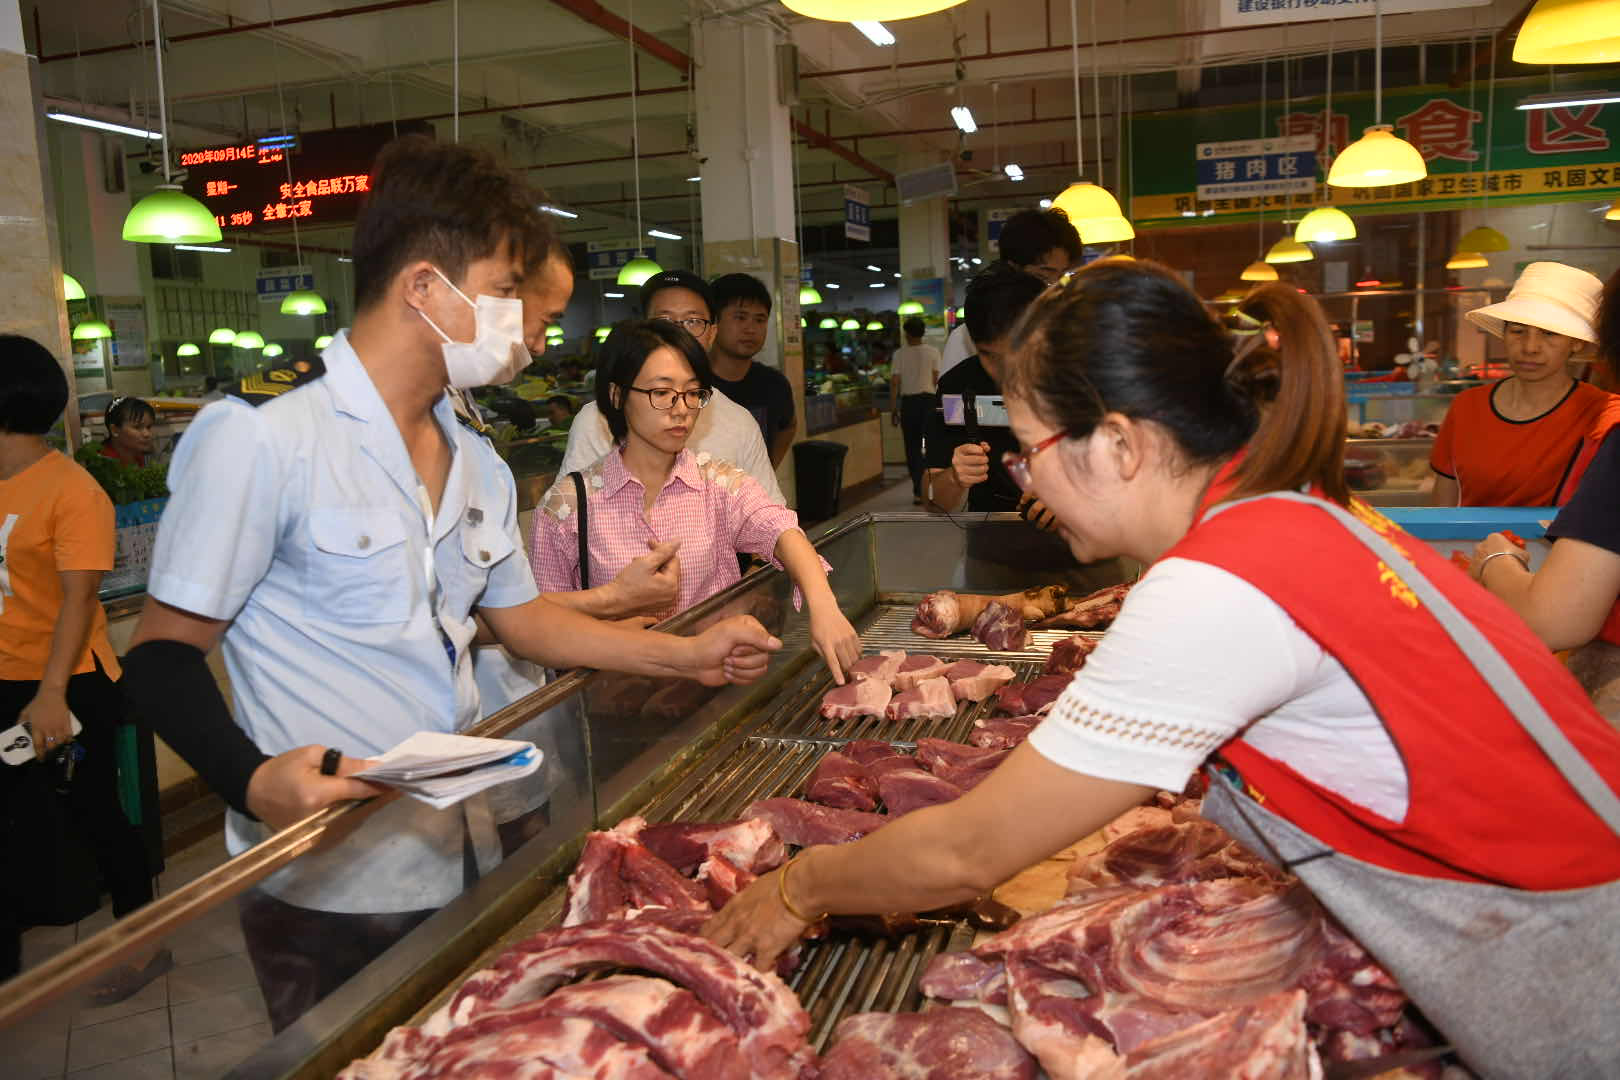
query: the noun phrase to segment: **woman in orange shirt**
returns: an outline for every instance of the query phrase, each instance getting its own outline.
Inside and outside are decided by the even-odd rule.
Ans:
[[[1505,301],[1467,313],[1470,322],[1504,341],[1512,376],[1493,385],[1464,391],[1453,403],[1431,453],[1431,467],[1436,474],[1433,501],[1438,506],[1554,506],[1566,501],[1578,482],[1575,465],[1585,440],[1616,402],[1614,396],[1570,376],[1567,363],[1577,350],[1595,341],[1593,322],[1603,283],[1587,271],[1549,261],[1527,266]]]
[[[121,916],[153,898],[144,845],[123,814],[116,792],[115,731],[125,712],[116,680],[122,672],[108,639],[106,617],[97,598],[102,574],[113,567],[116,543],[111,501],[85,469],[49,446],[44,437],[68,403],[68,387],[61,367],[45,348],[24,336],[0,335],[0,732],[23,724],[31,735],[37,761],[0,766],[0,806],[5,807],[5,850],[14,856],[29,847],[15,831],[38,827],[27,803],[28,770],[51,769],[76,827],[88,842],[112,897],[114,916]],[[26,865],[9,864],[0,887],[0,980],[15,974],[20,966],[20,934],[26,923],[52,917],[37,898],[42,887]],[[97,1005],[126,999],[173,965],[167,949],[109,974],[91,994]],[[83,726],[77,735],[71,730],[74,718]]]

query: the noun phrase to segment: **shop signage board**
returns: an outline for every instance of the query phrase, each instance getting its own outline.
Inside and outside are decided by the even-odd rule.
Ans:
[[[638,245],[632,237],[612,240],[589,241],[587,245],[588,278],[592,280],[615,280],[621,268],[633,259],[639,257],[653,259],[656,251],[652,245]]]
[[[844,199],[845,217],[844,232],[846,238],[862,242],[870,242],[870,212],[871,196],[865,189],[855,185],[845,184],[844,189]]]
[[[140,297],[108,299],[105,305],[105,318],[113,332],[112,337],[105,340],[113,369],[124,370],[146,368],[150,361],[147,351],[147,334],[144,302]]]
[[[256,278],[256,292],[260,303],[278,302],[294,291],[316,291],[313,272],[309,266],[289,266],[285,267],[263,268],[258,270]]]
[[[1375,14],[1375,7],[1385,15],[1424,11],[1486,6],[1491,0],[1219,0],[1218,15],[1220,27],[1264,26],[1281,23],[1369,16]]]
[[[1488,193],[1493,203],[1536,203],[1576,199],[1605,200],[1620,194],[1620,104],[1574,106],[1560,109],[1519,110],[1514,106],[1526,96],[1545,91],[1545,79],[1498,81],[1490,117],[1484,87],[1476,87],[1471,108],[1468,89],[1432,88],[1384,94],[1383,118],[1424,155],[1430,176],[1416,183],[1378,188],[1326,189],[1323,182],[1333,157],[1375,120],[1372,95],[1335,95],[1330,119],[1320,98],[1294,102],[1289,110],[1267,109],[1264,123],[1277,139],[1306,136],[1314,143],[1314,186],[1297,193],[1199,197],[1202,163],[1186,150],[1205,143],[1249,140],[1261,125],[1258,105],[1144,114],[1133,119],[1132,218],[1138,227],[1230,223],[1291,206],[1299,212],[1328,201],[1353,213],[1359,208],[1388,212],[1460,209]],[[1575,92],[1602,88],[1613,76],[1561,75],[1561,89]],[[1494,142],[1487,154],[1487,131]]]
[[[1197,197],[1202,200],[1248,196],[1297,194],[1310,192],[1316,183],[1315,138],[1308,134],[1198,144],[1195,151],[1197,170]]]

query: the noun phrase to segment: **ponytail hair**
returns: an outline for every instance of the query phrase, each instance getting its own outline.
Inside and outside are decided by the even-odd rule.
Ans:
[[[1229,499],[1318,484],[1334,502],[1349,501],[1342,465],[1346,421],[1342,377],[1328,328],[1317,305],[1285,284],[1267,285],[1253,291],[1237,309],[1234,333],[1216,319],[1173,271],[1150,261],[1102,259],[1076,273],[1065,288],[1048,290],[1032,305],[1011,336],[1005,390],[1026,400],[1037,414],[1072,437],[1087,437],[1109,412],[1155,423],[1171,436],[1187,464],[1218,464],[1248,446]]]

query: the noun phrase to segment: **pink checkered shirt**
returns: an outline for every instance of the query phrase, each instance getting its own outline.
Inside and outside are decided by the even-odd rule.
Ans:
[[[737,552],[757,555],[780,567],[774,553],[779,536],[798,527],[796,513],[769,498],[757,481],[732,464],[683,449],[649,513],[643,513],[644,485],[627,470],[617,447],[583,472],[588,502],[590,581],[594,587],[611,581],[633,559],[647,553],[650,543],[681,540],[679,607],[658,616],[668,616],[718,592],[740,580]],[[571,476],[560,476],[544,498],[535,517],[530,560],[541,593],[579,590],[580,586],[576,494]]]

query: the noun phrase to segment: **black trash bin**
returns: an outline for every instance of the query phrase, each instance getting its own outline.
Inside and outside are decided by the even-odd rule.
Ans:
[[[793,445],[796,479],[797,512],[801,522],[813,522],[829,519],[838,513],[844,461],[849,448],[842,443],[820,440],[808,440]]]

